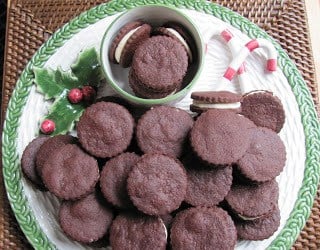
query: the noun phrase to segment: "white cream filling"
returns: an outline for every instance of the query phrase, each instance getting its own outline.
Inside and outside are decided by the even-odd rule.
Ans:
[[[206,103],[200,102],[202,101],[193,100],[193,105],[194,105],[200,108],[206,108],[211,109],[209,108],[222,109],[237,109],[241,107],[241,103],[240,102],[232,103],[213,103],[215,104]]]
[[[163,219],[160,217],[157,218],[160,220],[165,232],[166,240],[168,238],[168,234],[166,225],[164,223]]]
[[[124,48],[127,42],[132,35],[140,28],[142,27],[140,26],[130,31],[121,39],[116,48],[115,53],[115,58],[118,64],[120,62],[120,58]]]
[[[236,215],[241,218],[243,220],[248,221],[252,221],[260,218],[262,217],[246,217],[239,214]]]
[[[168,239],[168,232],[167,232],[167,229],[164,223],[163,223],[163,221],[162,221],[162,225],[163,225],[165,231],[166,239]],[[162,220],[162,219],[161,219]]]
[[[183,45],[186,48],[188,56],[191,62],[193,58],[192,57],[192,53],[190,48],[184,38],[174,29],[170,28],[166,28],[167,30],[168,31],[176,37],[177,37],[177,38]]]

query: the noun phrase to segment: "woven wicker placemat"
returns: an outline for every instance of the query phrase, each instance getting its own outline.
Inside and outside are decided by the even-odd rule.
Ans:
[[[48,1],[40,0],[13,0],[10,6],[7,20],[7,33],[4,75],[3,84],[2,109],[2,119],[10,97],[18,77],[28,61],[41,44],[59,27],[67,21],[93,6],[106,1],[98,0],[89,0],[85,1],[77,0],[52,0]],[[315,103],[318,107],[317,85],[315,80],[314,67],[306,19],[306,14],[304,1],[296,0],[216,0],[216,2],[233,10],[243,15],[264,29],[274,38],[279,42],[289,55],[295,62],[311,91]],[[30,245],[25,238],[18,225],[11,211],[5,192],[2,175],[0,175],[0,249],[31,249]],[[292,249],[320,249],[320,192],[319,190],[312,209],[312,214]]]

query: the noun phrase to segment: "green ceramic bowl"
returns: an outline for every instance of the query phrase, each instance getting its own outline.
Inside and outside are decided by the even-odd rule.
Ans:
[[[137,7],[132,9],[124,13],[114,20],[112,24],[108,28],[105,33],[101,42],[100,55],[103,70],[108,84],[121,96],[128,101],[137,105],[148,106],[166,104],[172,104],[177,102],[183,98],[197,81],[204,63],[204,44],[197,28],[189,18],[175,8],[159,5],[145,5],[147,6]],[[113,40],[121,28],[127,23],[138,19],[143,20],[153,26],[160,26],[169,21],[173,21],[179,23],[189,31],[196,46],[196,57],[193,64],[190,66],[184,81],[184,88],[177,92],[164,98],[158,99],[146,99],[135,96],[128,84],[128,75],[129,69],[125,69],[118,65],[111,62],[108,57],[109,49]]]

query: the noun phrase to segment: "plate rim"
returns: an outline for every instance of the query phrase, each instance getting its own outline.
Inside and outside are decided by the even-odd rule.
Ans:
[[[33,84],[33,78],[32,67],[42,67],[48,59],[67,41],[74,35],[83,29],[106,17],[111,16],[138,6],[149,5],[165,5],[178,8],[195,10],[212,15],[240,30],[251,38],[264,38],[272,42],[278,52],[278,64],[287,79],[298,104],[305,136],[306,156],[303,181],[298,193],[298,197],[288,219],[279,234],[269,245],[267,249],[290,249],[309,217],[317,189],[320,177],[320,127],[311,95],[307,86],[297,68],[281,46],[263,30],[247,19],[227,8],[211,2],[187,0],[142,0],[138,1],[128,0],[114,0],[94,7],[71,20],[58,30],[40,47],[26,66],[17,82],[8,106],[3,128],[2,145],[2,158],[4,182],[7,194],[11,207],[20,226],[26,237],[35,249],[56,249],[55,245],[50,241],[37,222],[25,196],[21,181],[22,176],[18,154],[16,150],[17,130],[19,126],[19,120]]]

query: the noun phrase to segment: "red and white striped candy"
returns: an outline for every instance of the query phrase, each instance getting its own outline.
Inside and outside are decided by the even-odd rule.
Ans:
[[[235,57],[239,52],[243,46],[244,44],[241,43],[229,30],[225,29],[220,34],[220,35],[224,41],[225,41],[228,46],[229,50],[230,50],[233,57]],[[239,84],[241,92],[244,93],[249,92],[250,89],[248,85],[248,81],[246,75],[246,64],[247,63],[243,62],[240,67],[238,71]]]
[[[267,48],[268,59],[267,62],[267,70],[270,71],[275,71],[277,67],[277,54],[274,48],[271,43],[263,39],[254,39],[250,41],[240,50],[240,51],[238,55],[233,59],[225,73],[224,76],[227,80],[231,81],[234,76],[241,65],[249,55],[252,51],[260,47],[264,47]]]
[[[245,59],[249,56],[251,52],[258,48],[262,48],[266,50],[267,56],[267,64],[266,66],[267,70],[271,72],[276,71],[277,67],[277,53],[275,49],[272,44],[268,41],[264,39],[254,39],[245,44],[239,51],[237,43],[234,38],[233,34],[226,29],[219,33],[222,37],[227,43],[232,53],[233,59],[229,65],[222,78],[218,88],[223,89],[224,83],[229,83],[234,77],[238,73],[242,79],[246,71],[245,66]],[[240,78],[241,86],[241,90],[245,93],[245,87],[244,82]],[[214,33],[210,35],[212,37],[218,34]]]
[[[235,57],[239,52],[242,46],[242,44],[238,41],[236,40],[234,36],[229,30],[225,29],[220,34],[220,35],[226,43],[228,46],[231,52],[233,57]],[[238,75],[240,75],[246,72],[245,62],[244,62],[238,71]]]

